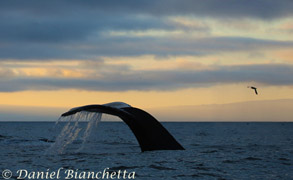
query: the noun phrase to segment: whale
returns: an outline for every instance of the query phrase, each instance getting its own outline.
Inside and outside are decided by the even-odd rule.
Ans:
[[[175,138],[169,133],[157,119],[147,112],[141,109],[134,107],[130,106],[130,105],[123,102],[111,102],[113,103],[101,104],[103,105],[95,104],[82,106],[73,108],[66,112],[60,116],[63,117],[70,116],[83,111],[90,112],[99,113],[103,113],[116,116],[123,120],[128,126],[136,138],[140,147],[141,152],[149,151],[162,150],[184,150],[183,146],[177,142]]]

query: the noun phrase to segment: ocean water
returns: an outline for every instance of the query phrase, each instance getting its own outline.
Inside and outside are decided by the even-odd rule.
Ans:
[[[169,131],[186,150],[141,152],[136,139],[126,124],[122,122],[106,122],[102,121],[85,145],[82,141],[82,137],[78,137],[68,146],[62,154],[53,154],[48,152],[65,123],[61,123],[56,126],[54,122],[0,122],[0,179],[2,178],[1,173],[8,168],[12,173],[11,180],[18,177],[17,171],[23,169],[32,175],[32,172],[55,172],[61,167],[61,179],[65,179],[65,170],[71,170],[77,174],[83,172],[101,172],[105,170],[110,173],[119,171],[134,174],[135,179],[204,179],[271,179],[281,179],[288,180],[293,179],[293,123],[266,123],[190,122],[174,123],[168,122],[161,123]],[[81,126],[87,125],[80,122]],[[74,177],[73,179],[79,179],[79,177]]]

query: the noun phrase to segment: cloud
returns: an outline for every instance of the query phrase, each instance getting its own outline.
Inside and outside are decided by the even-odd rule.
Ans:
[[[0,79],[5,78],[10,78],[14,76],[15,76],[14,72],[11,70],[7,68],[1,68],[0,66]]]
[[[293,66],[288,64],[262,64],[258,65],[248,65],[226,66],[215,66],[210,69],[197,71],[195,70],[187,70],[143,71],[128,70],[122,71],[121,70],[105,72],[99,76],[94,76],[86,78],[48,78],[50,77],[42,78],[20,77],[8,80],[6,79],[1,79],[0,83],[4,85],[0,87],[0,91],[6,91],[39,90],[75,89],[85,90],[108,91],[150,90],[166,90],[170,91],[180,89],[196,87],[212,86],[222,84],[231,84],[247,82],[255,82],[267,85],[285,85],[292,86],[293,82],[292,78],[293,72]]]
[[[285,42],[237,37],[215,37],[209,36],[197,39],[189,34],[209,34],[211,30],[207,23],[192,21],[185,21],[183,17],[206,17],[218,19],[223,22],[229,22],[229,19],[244,19],[251,18],[269,20],[276,18],[292,17],[293,2],[288,0],[282,1],[265,0],[245,1],[226,0],[222,1],[212,0],[203,0],[195,1],[191,0],[179,1],[173,0],[169,1],[163,0],[152,1],[146,0],[137,2],[132,0],[111,2],[105,1],[40,1],[0,1],[0,59],[54,59],[58,58],[67,59],[90,59],[99,56],[126,56],[150,54],[159,56],[174,55],[203,55],[222,51],[245,50],[252,48],[282,47],[288,45],[293,46],[291,41]],[[140,37],[131,32],[145,32],[154,30],[166,32],[167,37]],[[111,36],[111,32],[122,32],[129,32],[130,36],[126,37],[120,36]],[[170,32],[182,31],[184,35],[174,37]]]
[[[0,26],[0,38],[2,42],[27,42],[38,43],[42,42],[55,44],[62,42],[71,43],[86,39],[92,35],[96,36],[100,36],[98,33],[109,30],[133,30],[162,29],[167,29],[174,26],[167,24],[159,18],[152,17],[151,15],[147,15],[143,16],[138,13],[133,14],[129,11],[121,12],[115,10],[114,8],[106,12],[103,6],[107,6],[107,3],[97,3],[89,1],[86,3],[75,1],[70,2],[66,1],[60,2],[56,1],[46,2],[27,1],[26,3],[19,1],[18,3],[0,2],[1,9]]]
[[[50,44],[20,43],[15,43],[12,45],[5,45],[0,48],[0,59],[78,59],[95,59],[102,56],[126,56],[153,55],[160,56],[193,55],[198,56],[214,54],[221,52],[243,51],[256,50],[289,48],[293,47],[293,41],[286,41],[270,40],[250,38],[240,37],[206,37],[202,38],[184,37],[158,37],[154,38],[150,37],[97,37],[99,38],[83,41],[79,43],[67,44],[62,43],[54,45]]]
[[[108,91],[149,90],[172,90],[193,87],[211,86],[215,84],[228,83],[235,83],[245,81],[254,81],[271,85],[292,85],[291,75],[292,66],[287,64],[236,66],[212,66],[208,67],[197,64],[184,64],[176,69],[162,70],[144,70],[140,71],[132,69],[131,62],[118,65],[107,63],[100,59],[115,57],[131,57],[154,56],[159,61],[160,57],[171,56],[205,56],[230,52],[232,57],[239,52],[259,52],[285,49],[290,51],[293,46],[292,38],[281,40],[276,37],[271,40],[269,34],[259,37],[240,34],[236,30],[233,35],[220,33],[226,29],[215,30],[221,22],[226,22],[221,27],[231,24],[227,29],[243,29],[252,31],[256,21],[275,21],[284,18],[290,19],[293,15],[293,2],[288,0],[278,2],[271,0],[256,0],[252,1],[238,0],[226,0],[222,1],[212,0],[191,0],[177,1],[173,0],[141,1],[128,0],[124,1],[54,1],[29,1],[0,1],[0,62],[17,61],[34,61],[44,63],[60,59],[69,61],[77,59],[85,62],[73,67],[47,67],[48,63],[33,70],[14,66],[0,68],[0,91],[44,90],[53,89],[76,89]],[[291,30],[291,26],[285,26],[286,30]],[[212,21],[204,21],[208,18]],[[245,20],[244,24],[241,20]]]
[[[134,0],[118,1],[96,1],[92,0],[86,1],[81,1],[77,0],[71,1],[60,1],[54,0],[46,2],[39,2],[34,0],[30,0],[25,2],[19,1],[17,3],[8,1],[1,2],[1,11],[21,11],[35,15],[49,15],[51,14],[56,15],[77,14],[82,15],[82,12],[94,13],[101,12],[108,14],[114,13],[115,14],[149,14],[158,16],[179,15],[184,15],[189,14],[203,16],[228,17],[237,18],[241,17],[270,18],[274,18],[292,15],[293,2],[289,0],[278,1],[270,0],[256,0],[252,1],[240,0],[225,0],[221,1],[215,0],[185,0],[181,1],[171,0],[144,0],[139,2]]]

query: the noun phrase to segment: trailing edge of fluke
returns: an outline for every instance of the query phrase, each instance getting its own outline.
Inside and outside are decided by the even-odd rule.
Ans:
[[[101,105],[88,105],[74,108],[63,114],[60,116],[69,116],[82,111],[104,113],[112,115],[117,116],[123,120],[129,127],[134,134],[140,146],[142,152],[146,151],[161,150],[184,150],[184,149],[167,130],[163,127],[161,123],[155,119],[152,115],[138,108],[132,107],[126,103],[120,102],[114,102],[110,103]]]

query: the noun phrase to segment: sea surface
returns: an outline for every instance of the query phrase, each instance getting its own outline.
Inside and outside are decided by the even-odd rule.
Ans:
[[[2,178],[1,173],[8,168],[12,173],[11,180],[18,177],[17,171],[24,168],[28,173],[40,171],[47,172],[56,172],[60,167],[62,171],[70,169],[78,173],[83,172],[101,172],[105,170],[110,173],[119,171],[135,172],[135,179],[155,180],[160,179],[204,179],[225,179],[229,180],[254,179],[262,180],[267,179],[276,180],[281,179],[288,180],[293,179],[293,123],[257,123],[203,122],[182,122],[178,123],[164,122],[163,125],[186,150],[141,152],[137,141],[127,125],[122,122],[101,122],[90,139],[86,144],[82,144],[82,140],[78,138],[66,148],[62,154],[53,154],[50,149],[65,123],[55,126],[55,122],[0,122],[0,179]]]

